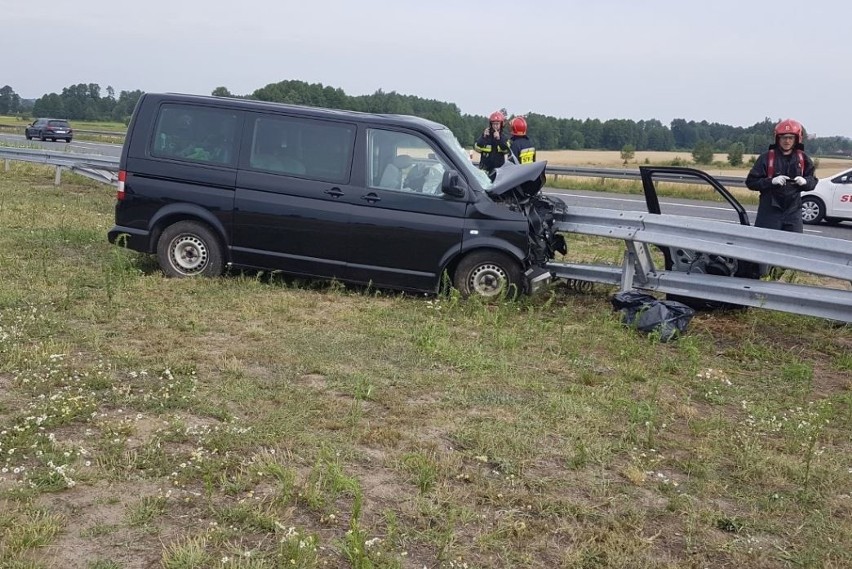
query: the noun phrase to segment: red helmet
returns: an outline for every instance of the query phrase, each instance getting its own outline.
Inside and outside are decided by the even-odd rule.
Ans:
[[[500,111],[496,111],[492,113],[491,114],[489,118],[489,122],[498,122],[503,123],[505,120],[505,116]]]
[[[515,117],[510,121],[511,129],[511,134],[517,136],[522,136],[526,135],[527,131],[527,123],[524,117]]]
[[[802,142],[803,129],[802,125],[798,121],[791,119],[787,119],[780,122],[776,125],[774,130],[776,138],[779,136],[786,134],[794,134],[797,138],[797,142]]]

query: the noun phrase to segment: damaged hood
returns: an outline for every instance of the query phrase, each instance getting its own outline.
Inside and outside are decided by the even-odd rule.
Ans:
[[[547,162],[543,161],[522,165],[518,165],[508,162],[502,167],[496,170],[496,175],[492,187],[487,190],[488,195],[498,199],[508,193],[516,189],[522,192],[524,196],[531,197],[537,194],[545,183],[545,170]]]

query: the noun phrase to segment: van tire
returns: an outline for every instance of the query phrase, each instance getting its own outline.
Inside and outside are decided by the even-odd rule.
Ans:
[[[157,244],[157,256],[159,264],[166,276],[176,278],[190,277],[194,276],[215,277],[222,274],[224,265],[221,245],[216,235],[207,225],[194,221],[180,221],[169,226],[162,232]]]
[[[453,284],[465,298],[473,295],[491,299],[505,295],[508,298],[516,298],[521,291],[521,266],[506,254],[494,251],[474,251],[463,258],[458,265],[454,273]]]

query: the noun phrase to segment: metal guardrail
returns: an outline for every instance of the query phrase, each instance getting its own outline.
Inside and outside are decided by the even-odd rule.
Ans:
[[[641,180],[640,170],[612,168],[594,168],[551,166],[546,167],[546,174],[556,179],[560,176],[591,177],[634,180]],[[670,182],[697,183],[701,183],[693,176],[668,173],[666,174],[655,174],[655,180]],[[712,176],[725,186],[745,187],[745,178],[733,176],[717,176]]]
[[[847,241],[820,236],[784,232],[781,240],[778,231],[756,227],[682,216],[592,208],[572,207],[558,218],[554,226],[555,231],[601,236],[624,240],[627,247],[623,266],[550,263],[545,267],[558,278],[621,285],[622,289],[638,288],[690,297],[814,316],[852,323],[852,290],[848,290],[687,272],[656,269],[650,250],[650,245],[691,249],[752,262],[763,263],[852,282],[852,256]]]
[[[5,159],[5,168],[8,172],[10,161],[20,161],[45,164],[55,166],[56,170],[54,184],[58,186],[61,182],[61,175],[63,168],[98,181],[114,185],[117,184],[117,177],[119,158],[99,155],[91,155],[76,153],[16,148],[0,148],[0,159]]]

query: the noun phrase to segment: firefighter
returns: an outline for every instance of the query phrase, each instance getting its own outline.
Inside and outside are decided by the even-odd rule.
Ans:
[[[520,164],[527,164],[535,162],[536,158],[536,150],[533,144],[527,135],[527,123],[524,117],[514,117],[510,122],[511,134],[512,135],[509,141],[509,146],[512,154],[515,158],[516,162]]]
[[[768,151],[760,155],[746,178],[746,186],[751,190],[760,192],[759,204],[754,226],[799,233],[803,232],[801,192],[813,190],[817,183],[814,164],[811,158],[805,154],[803,142],[803,127],[798,121],[787,119],[778,123],[774,129],[775,143],[770,146]]]
[[[494,175],[494,171],[504,165],[506,158],[510,151],[509,148],[508,137],[503,131],[505,120],[505,116],[501,111],[496,111],[489,116],[489,127],[485,129],[482,135],[474,142],[474,148],[480,155],[479,167],[487,172],[493,180]]]

